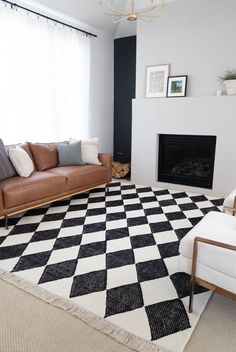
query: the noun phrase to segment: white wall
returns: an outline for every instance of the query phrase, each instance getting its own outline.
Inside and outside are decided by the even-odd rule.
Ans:
[[[138,22],[137,32],[137,98],[144,98],[145,84],[145,66],[151,65],[171,63],[171,74],[176,75],[189,74],[188,95],[195,96],[214,95],[220,84],[218,78],[227,68],[236,68],[236,48],[235,44],[236,22],[236,0],[178,0],[167,5],[165,12],[161,17],[156,19],[151,23]]]

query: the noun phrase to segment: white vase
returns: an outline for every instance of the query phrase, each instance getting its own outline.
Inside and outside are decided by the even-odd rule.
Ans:
[[[229,95],[236,95],[236,79],[234,80],[226,80],[225,79],[224,84],[226,88],[228,96]]]

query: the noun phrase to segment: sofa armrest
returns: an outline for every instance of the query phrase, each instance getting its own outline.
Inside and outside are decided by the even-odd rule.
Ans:
[[[111,182],[112,180],[112,156],[110,154],[104,153],[99,153],[98,157],[100,162],[101,162],[103,166],[105,166],[108,170],[108,178],[107,183]]]
[[[3,198],[2,190],[0,188],[0,217],[4,216],[5,212]]]

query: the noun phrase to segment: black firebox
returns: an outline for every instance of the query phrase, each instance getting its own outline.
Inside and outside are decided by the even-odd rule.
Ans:
[[[215,156],[216,140],[216,136],[183,135],[161,134],[159,136],[159,148],[158,171],[158,181],[162,182],[199,187],[203,188],[212,189],[214,169]]]

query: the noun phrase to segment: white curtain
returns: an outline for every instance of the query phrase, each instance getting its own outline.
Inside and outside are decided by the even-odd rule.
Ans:
[[[71,136],[79,136],[83,139],[88,137],[89,115],[90,59],[90,38],[79,32],[43,19],[31,14],[3,6],[0,1],[0,136],[6,144],[28,141],[38,142],[66,140]]]

